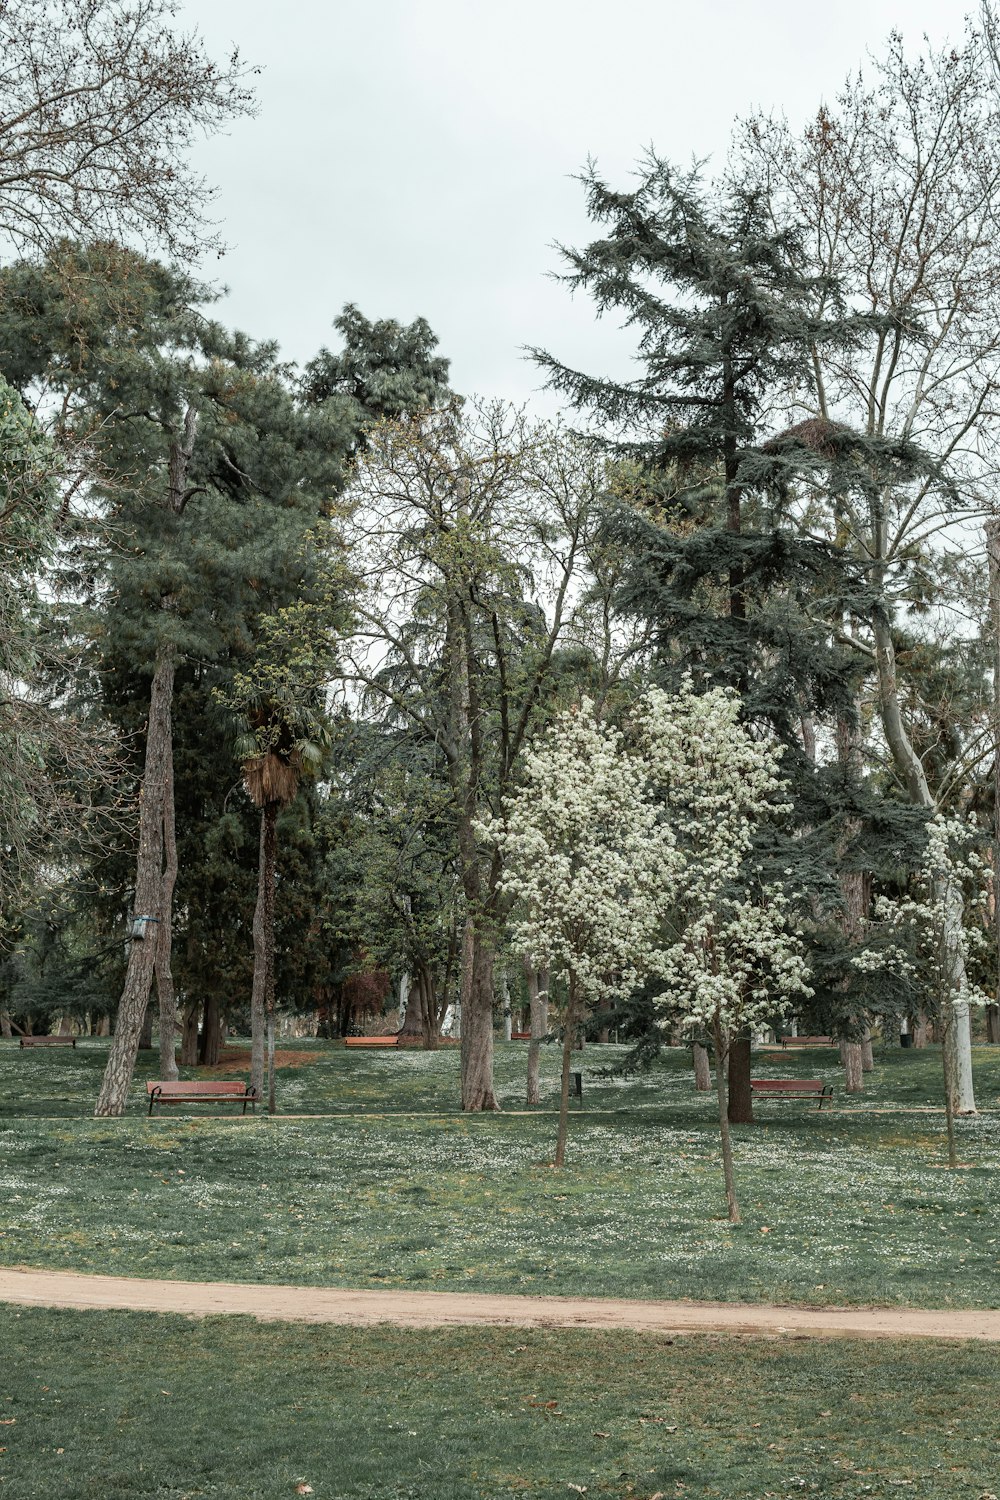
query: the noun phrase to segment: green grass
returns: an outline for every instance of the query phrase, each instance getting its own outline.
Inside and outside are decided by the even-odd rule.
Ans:
[[[627,1333],[525,1331],[511,1328],[420,1331],[267,1325],[231,1318],[200,1322],[143,1314],[0,1309],[0,1493],[8,1500],[196,1500],[282,1500],[307,1483],[318,1500],[514,1500],[527,1495],[745,1500],[815,1494],[834,1500],[913,1495],[923,1500],[978,1500],[996,1489],[1000,1410],[990,1396],[1000,1378],[1000,1352],[987,1346],[839,1341],[780,1342],[699,1337],[670,1341]]]
[[[695,1095],[681,1055],[672,1056],[649,1078],[585,1082],[586,1108],[572,1118],[567,1169],[558,1174],[548,1165],[553,1145],[554,1049],[545,1054],[549,1107],[539,1113],[465,1117],[435,1112],[453,1101],[457,1057],[453,1052],[362,1055],[320,1046],[320,1060],[281,1076],[281,1101],[294,1097],[305,1115],[335,1097],[341,1106],[329,1119],[176,1117],[97,1121],[79,1112],[93,1097],[77,1085],[75,1118],[14,1117],[11,1095],[0,1128],[0,1262],[145,1276],[639,1297],[968,1306],[1000,1306],[1000,1196],[995,1169],[1000,1113],[958,1122],[965,1171],[944,1171],[943,1117],[935,1110],[941,1058],[932,1054],[887,1052],[867,1094],[832,1112],[776,1101],[758,1108],[759,1124],[735,1131],[738,1181],[746,1223],[735,1230],[725,1220],[713,1099]],[[92,1065],[87,1053],[36,1054],[2,1050],[0,1088],[28,1088],[29,1068],[42,1091]],[[758,1058],[756,1071],[837,1074],[830,1053]],[[516,1103],[522,1086],[525,1049],[499,1048],[500,1094]],[[996,1097],[1000,1057],[985,1047],[976,1053],[980,1098]],[[585,1070],[598,1068],[611,1050],[591,1048],[580,1059]]]

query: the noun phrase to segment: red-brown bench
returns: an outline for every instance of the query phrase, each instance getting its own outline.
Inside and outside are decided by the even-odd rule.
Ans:
[[[795,1036],[787,1035],[781,1037],[781,1044],[783,1048],[796,1047],[827,1047],[835,1045],[831,1036]]]
[[[155,1104],[175,1104],[213,1102],[242,1103],[242,1112],[245,1116],[248,1104],[254,1112],[260,1094],[249,1084],[242,1080],[198,1080],[194,1081],[151,1081],[146,1084],[149,1100],[149,1115],[153,1115]]]
[[[796,1079],[751,1079],[751,1096],[769,1098],[795,1098],[814,1097],[818,1098],[818,1108],[822,1110],[823,1104],[833,1099],[833,1086],[817,1079],[810,1080]]]
[[[388,1036],[366,1036],[344,1037],[344,1044],[346,1048],[396,1047],[399,1045],[399,1037],[393,1034]]]
[[[77,1039],[75,1035],[61,1034],[47,1034],[43,1035],[22,1035],[19,1039],[20,1049],[62,1045],[69,1045],[75,1049]]]

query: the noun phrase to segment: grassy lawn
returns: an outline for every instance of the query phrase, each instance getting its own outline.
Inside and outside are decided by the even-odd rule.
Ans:
[[[259,1325],[244,1319],[189,1320],[134,1313],[82,1313],[0,1309],[0,1491],[7,1500],[196,1500],[281,1500],[307,1484],[318,1500],[511,1500],[524,1495],[710,1497],[733,1500],[812,1494],[839,1500],[911,1494],[923,1500],[976,1500],[995,1491],[1000,1414],[989,1394],[1000,1378],[1000,1352],[986,1346],[838,1341],[789,1342],[686,1338],[674,1342],[628,1334],[493,1329],[422,1331]]]
[[[746,1222],[735,1231],[726,1223],[712,1098],[694,1095],[683,1054],[672,1055],[648,1078],[585,1082],[586,1109],[573,1114],[567,1170],[557,1174],[548,1165],[554,1140],[555,1049],[546,1053],[550,1107],[535,1114],[463,1117],[449,1112],[458,1060],[454,1052],[350,1055],[330,1046],[315,1046],[316,1060],[282,1072],[280,1098],[302,1111],[334,1109],[330,1119],[177,1117],[97,1122],[83,1113],[93,1097],[103,1049],[96,1045],[73,1054],[0,1052],[0,1091],[8,1112],[0,1121],[0,1262],[145,1276],[594,1295],[962,1306],[1000,1306],[1000,1197],[996,1169],[1000,1113],[958,1123],[966,1171],[943,1171],[943,1117],[935,1110],[941,1058],[928,1053],[887,1052],[864,1098],[823,1113],[795,1102],[761,1105],[758,1125],[736,1131],[738,1179]],[[757,1072],[837,1075],[832,1053],[761,1056]],[[525,1048],[499,1048],[500,1093],[513,1104],[520,1100]],[[72,1100],[75,1114],[57,1118],[15,1114],[18,1090],[31,1094],[33,1081],[40,1097]],[[1000,1083],[1000,1056],[986,1048],[976,1051],[980,1098],[989,1104]],[[611,1050],[591,1048],[580,1059],[585,1071],[598,1069]]]

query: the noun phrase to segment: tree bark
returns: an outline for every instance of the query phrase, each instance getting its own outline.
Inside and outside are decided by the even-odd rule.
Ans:
[[[203,1013],[201,1034],[196,1043],[196,1053],[198,1062],[203,1066],[216,1067],[220,1062],[222,1041],[221,1032],[222,1022],[220,1001],[217,992],[206,996]]]
[[[993,689],[992,718],[993,753],[993,918],[995,958],[998,962],[997,1002],[986,1007],[987,1041],[992,1044],[1000,1043],[1000,518],[994,516],[985,523],[985,537],[989,571],[989,600]]]
[[[461,1074],[462,1108],[466,1111],[499,1110],[494,1088],[493,1065],[493,982],[494,950],[491,937],[473,924],[468,980],[463,985],[461,1048]]]
[[[708,1049],[695,1041],[693,1045],[693,1062],[695,1086],[697,1091],[710,1091],[712,1085]]]
[[[570,1077],[572,1045],[577,1022],[576,985],[575,976],[571,973],[569,978],[568,995],[564,1026],[560,1102],[560,1107],[554,1165],[558,1168],[564,1166],[568,1128],[569,1082]]]
[[[859,1093],[863,1091],[862,1062],[862,1048],[860,1043],[847,1041],[843,1045],[843,1059],[845,1071],[845,1087],[847,1093]]]
[[[525,959],[525,969],[528,987],[531,1037],[528,1048],[526,1101],[529,1106],[540,1104],[540,1057],[542,1045],[548,1032],[548,996],[549,976],[548,969],[537,970]]]
[[[158,651],[151,688],[144,771],[140,804],[139,845],[134,903],[134,917],[149,917],[141,937],[131,938],[124,988],[119,1003],[107,1065],[95,1110],[97,1116],[118,1116],[124,1112],[148,1004],[156,957],[157,937],[163,893],[163,824],[168,763],[167,750],[171,734],[171,704],[175,668],[173,647],[162,644]]]
[[[198,1022],[200,1007],[198,1001],[191,1001],[185,1006],[182,1014],[181,1031],[180,1061],[182,1066],[188,1067],[197,1065],[198,1059]]]
[[[895,651],[887,616],[882,607],[876,607],[872,617],[879,685],[881,718],[893,761],[914,804],[933,812],[936,806],[921,761],[914,749],[904,726],[898,698]],[[971,1038],[967,1005],[956,1007],[956,1020],[965,1023],[948,1027],[945,1039],[945,1073],[951,1108],[955,1114],[967,1115],[976,1113],[971,1064]],[[964,966],[959,935],[963,914],[961,893],[951,893],[947,902],[944,930],[945,962],[952,984],[952,993],[959,993],[964,986]]]
[[[739,1038],[729,1038],[725,1052],[716,1059],[717,1072],[725,1077],[725,1065],[728,1058],[728,1120],[737,1123],[753,1123],[752,1091],[750,1087],[751,1071],[751,1043],[749,1037]]]
[[[0,1036],[9,1039],[12,1037],[12,1032],[11,1021],[9,1011],[5,1008],[0,1008]]]
[[[874,1068],[874,1062],[872,1042],[872,1036],[870,1028],[866,1028],[861,1044],[862,1054],[862,1068],[863,1072],[871,1072]]]
[[[728,1109],[725,1081],[725,1059],[731,1045],[716,1015],[713,1027],[716,1057],[716,1082],[725,1188],[730,1223],[741,1224],[741,1215],[736,1192],[731,1136],[729,1126],[732,1115],[732,1103],[731,1082],[734,1071],[732,1056],[729,1067],[730,1089]],[[749,1055],[749,1042],[747,1048]]]
[[[175,816],[172,728],[165,747],[164,794],[163,807],[163,837],[164,865],[161,886],[160,923],[156,930],[156,950],[154,966],[159,1008],[159,1074],[161,1081],[175,1080],[179,1077],[176,1059],[177,1007],[171,967],[172,947],[172,904],[178,869]]]
[[[274,902],[275,886],[277,801],[264,802],[261,809],[260,828],[258,891],[253,922],[254,966],[251,1005],[251,1085],[264,1097],[268,1018],[274,1013]]]

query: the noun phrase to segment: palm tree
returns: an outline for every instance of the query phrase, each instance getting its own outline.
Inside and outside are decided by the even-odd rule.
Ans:
[[[275,1006],[274,924],[277,848],[277,821],[279,811],[295,800],[303,774],[317,770],[323,759],[323,726],[317,717],[300,707],[293,715],[271,700],[264,700],[247,709],[238,745],[245,790],[261,813],[260,826],[258,892],[253,923],[254,961],[251,1009],[252,1034],[251,1057],[251,1085],[263,1093],[265,1030],[267,1042],[268,1112],[275,1114],[274,1028]]]

